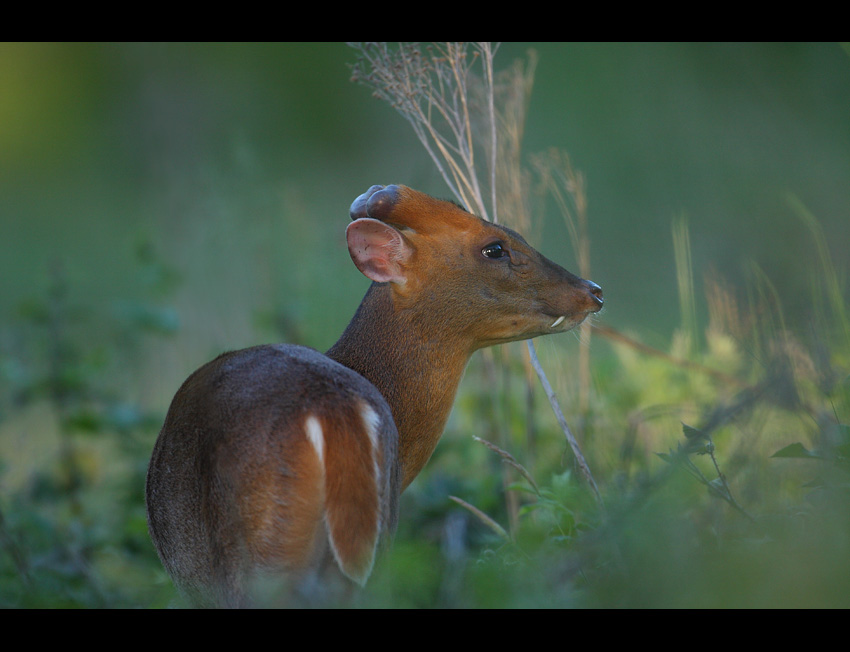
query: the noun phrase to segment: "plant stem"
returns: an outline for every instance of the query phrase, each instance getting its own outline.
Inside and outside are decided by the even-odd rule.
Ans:
[[[555,394],[540,363],[532,340],[528,340],[527,345],[531,362],[538,376],[558,421],[573,452],[580,471],[591,488],[598,502],[602,504],[602,498],[588,465],[582,453],[579,445],[567,423]]]

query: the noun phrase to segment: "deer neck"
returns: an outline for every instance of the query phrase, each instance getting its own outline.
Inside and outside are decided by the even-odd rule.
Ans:
[[[390,406],[399,435],[399,457],[403,479],[402,488],[406,488],[418,474],[431,456],[440,438],[452,407],[459,383],[473,349],[467,342],[449,340],[440,334],[440,325],[428,312],[418,308],[403,309],[394,304],[390,285],[373,283],[343,335],[326,353],[329,357],[359,373],[376,386]]]

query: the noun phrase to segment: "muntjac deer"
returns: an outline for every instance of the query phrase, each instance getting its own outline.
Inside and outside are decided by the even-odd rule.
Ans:
[[[303,346],[272,344],[226,353],[198,369],[180,387],[169,409],[150,462],[146,490],[149,529],[160,558],[179,589],[194,605],[251,606],[255,587],[273,580],[297,596],[327,582],[365,584],[379,548],[395,531],[399,496],[426,464],[440,439],[465,367],[473,352],[486,346],[570,330],[604,305],[600,286],[577,277],[542,256],[513,231],[478,218],[450,202],[438,200],[404,186],[374,186],[352,203],[347,238],[350,255],[358,269],[373,282],[347,328],[325,355]]]

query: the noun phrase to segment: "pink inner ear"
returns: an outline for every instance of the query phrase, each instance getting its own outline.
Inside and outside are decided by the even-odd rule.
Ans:
[[[410,255],[410,249],[399,232],[391,226],[372,218],[360,218],[349,224],[346,232],[349,251],[352,259],[360,271],[371,280],[379,282],[392,282],[402,284],[406,282],[403,265]]]

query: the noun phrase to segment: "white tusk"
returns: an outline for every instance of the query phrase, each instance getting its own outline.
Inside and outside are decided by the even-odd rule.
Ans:
[[[555,320],[555,321],[551,326],[551,328],[554,328],[560,324],[565,318],[565,316],[562,316]]]

